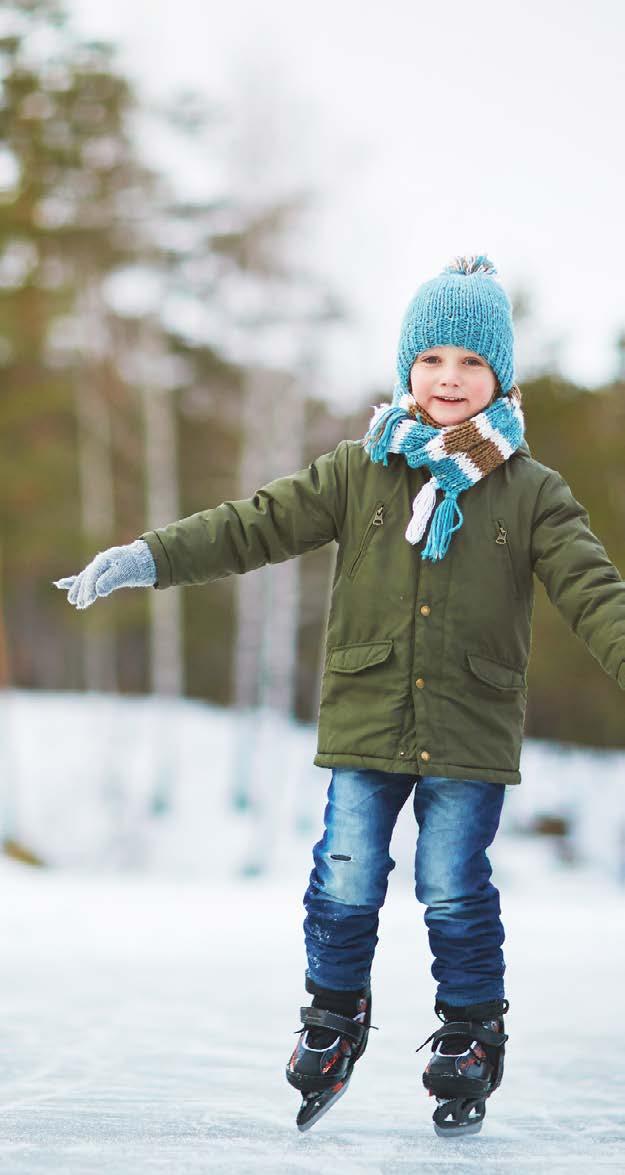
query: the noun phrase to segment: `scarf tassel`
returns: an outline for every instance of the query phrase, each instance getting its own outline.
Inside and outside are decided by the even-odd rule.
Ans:
[[[450,543],[452,534],[459,529],[463,522],[463,515],[458,505],[456,496],[448,494],[436,509],[431,523],[426,546],[422,553],[422,558],[432,561],[442,560],[446,554]],[[454,516],[458,517],[454,526]]]
[[[384,466],[388,466],[388,451],[395,426],[408,417],[404,408],[389,406],[379,417],[364,437],[363,444],[368,451],[372,461],[383,461]]]
[[[439,484],[435,476],[431,476],[413,500],[413,513],[405,533],[405,537],[410,543],[414,544],[422,538],[435,506],[436,494]]]
[[[432,518],[427,543],[422,553],[422,558],[432,561],[440,561],[445,555],[449,547],[452,534],[463,524],[463,516],[457,502],[457,496],[448,493],[435,510],[436,492],[441,487],[433,474],[413,500],[413,513],[405,533],[406,539],[413,545],[423,537],[430,518]],[[457,520],[454,525],[455,516]]]

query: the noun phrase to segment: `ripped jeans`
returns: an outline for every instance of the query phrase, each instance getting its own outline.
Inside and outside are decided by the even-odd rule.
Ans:
[[[503,997],[505,964],[501,947],[505,937],[500,915],[499,890],[490,882],[491,868],[486,852],[498,829],[506,785],[487,782],[334,767],[328,792],[324,834],[313,850],[314,866],[304,898],[306,913],[304,928],[308,965],[306,975],[314,984],[335,990],[356,990],[368,984],[377,941],[378,915],[386,896],[389,872],[396,866],[389,853],[390,839],[400,811],[414,787],[413,803],[418,829],[415,863],[415,894],[426,907],[424,916],[434,961],[430,971],[438,984],[436,998],[456,1006]]]

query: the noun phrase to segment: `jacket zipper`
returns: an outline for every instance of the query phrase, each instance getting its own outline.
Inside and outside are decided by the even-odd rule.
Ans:
[[[376,504],[375,511],[371,517],[362,539],[359,550],[353,562],[348,571],[348,576],[353,579],[365,555],[375,530],[383,525],[384,519],[384,504],[380,502]]]
[[[498,533],[495,542],[499,545],[505,545],[513,584],[514,594],[518,599],[519,593],[516,573],[508,540],[508,531],[504,520],[497,520]]]

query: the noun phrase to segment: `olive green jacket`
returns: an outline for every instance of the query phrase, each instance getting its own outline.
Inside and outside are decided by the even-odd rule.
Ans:
[[[588,515],[559,474],[533,459],[525,442],[513,456],[461,496],[464,524],[453,536],[446,558],[436,563],[420,560],[423,541],[414,547],[404,538],[414,499],[430,473],[410,468],[401,455],[390,455],[388,466],[372,462],[359,441],[345,440],[304,469],[263,486],[248,500],[230,501],[141,536],[149,545],[156,563],[159,589],[207,582],[289,559],[334,540],[338,546],[328,625],[315,763],[517,784],[527,693],[526,681],[536,574],[575,634],[621,688],[625,690],[625,583],[590,527]]]

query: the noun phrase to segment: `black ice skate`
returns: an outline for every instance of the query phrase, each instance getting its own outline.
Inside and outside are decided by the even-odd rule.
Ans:
[[[301,1007],[300,1013],[304,1029],[298,1031],[300,1035],[286,1069],[287,1081],[302,1094],[302,1101],[296,1121],[299,1131],[307,1130],[346,1092],[355,1063],[365,1051],[370,1027],[371,1009],[371,992],[364,990],[356,996],[356,1013],[352,1018],[320,1007]]]
[[[453,1007],[437,1001],[434,1009],[445,1025],[433,1033],[416,1051],[432,1041],[432,1056],[423,1074],[423,1084],[439,1103],[433,1115],[435,1131],[441,1138],[479,1132],[485,1115],[485,1101],[500,1084],[503,1076],[506,1035],[503,1016],[509,1009],[508,1000],[502,999],[460,1007]]]

